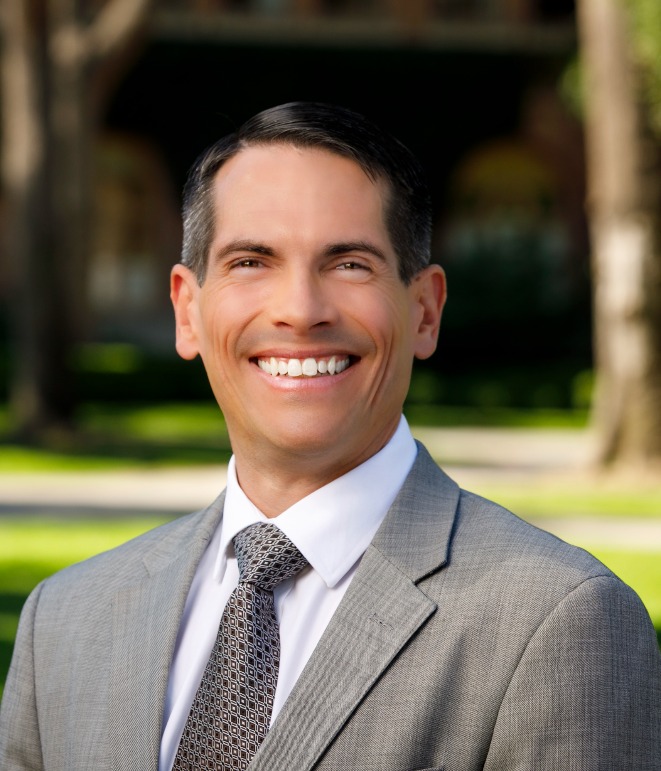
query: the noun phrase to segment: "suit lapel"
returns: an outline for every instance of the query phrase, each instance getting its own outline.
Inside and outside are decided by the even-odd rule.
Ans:
[[[249,771],[305,771],[311,768],[335,737],[360,702],[396,657],[400,650],[435,611],[437,606],[416,586],[416,581],[445,565],[459,492],[457,486],[442,472],[424,449],[420,446],[417,460],[406,482],[371,545],[366,552],[347,592],[272,728],[249,767]]]
[[[113,768],[140,771],[158,768],[163,712],[170,665],[186,597],[196,568],[221,514],[224,497],[220,497],[211,507],[201,514],[190,518],[147,554],[144,560],[144,572],[139,580],[124,586],[115,594],[112,603],[112,636],[108,671],[111,677],[109,716],[109,731],[112,738]]]

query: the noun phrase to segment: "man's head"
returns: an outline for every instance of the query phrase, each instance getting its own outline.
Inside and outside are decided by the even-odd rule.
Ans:
[[[219,168],[243,149],[250,146],[270,144],[288,144],[302,148],[319,148],[355,161],[372,180],[380,179],[385,183],[388,194],[385,218],[391,241],[398,257],[400,278],[407,284],[430,260],[431,222],[431,200],[423,172],[417,160],[403,144],[361,115],[343,107],[313,102],[292,102],[265,110],[247,121],[235,132],[222,138],[203,153],[192,167],[184,190],[182,263],[191,269],[202,285],[206,275],[210,246],[214,233],[213,183]]]
[[[234,139],[221,141],[222,152],[207,154],[194,174],[206,188],[200,199],[198,183],[187,191],[188,251],[198,253],[199,263],[174,265],[170,291],[175,309],[178,353],[188,360],[200,355],[227,425],[241,484],[262,510],[275,512],[368,459],[385,445],[396,429],[409,385],[413,359],[430,357],[435,348],[445,294],[444,273],[438,265],[423,265],[425,258],[416,253],[419,262],[403,261],[392,232],[411,234],[392,188],[403,184],[358,161],[351,152],[337,152],[318,142],[245,141]],[[313,114],[329,109],[336,121],[345,111],[314,107]],[[407,192],[408,207],[412,209],[417,193]],[[360,142],[367,148],[375,138],[364,134]],[[261,497],[254,488],[267,486],[271,492]],[[426,244],[423,226],[415,237]],[[408,153],[395,144],[396,153],[408,157]],[[318,133],[328,136],[328,128],[319,126]]]

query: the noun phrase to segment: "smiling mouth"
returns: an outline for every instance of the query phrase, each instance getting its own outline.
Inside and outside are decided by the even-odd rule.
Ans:
[[[256,359],[258,365],[264,372],[273,376],[300,377],[305,377],[309,378],[323,376],[331,376],[339,374],[350,366],[352,362],[350,357],[345,355],[334,355],[329,357],[317,358],[307,358],[303,359],[274,357]]]

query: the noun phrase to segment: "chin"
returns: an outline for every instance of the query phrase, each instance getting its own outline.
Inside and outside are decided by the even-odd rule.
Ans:
[[[283,452],[299,456],[303,456],[302,460],[306,457],[325,456],[323,455],[334,454],[338,445],[334,442],[329,443],[328,434],[323,436],[296,436],[282,437],[279,442],[275,443],[278,448]]]
[[[271,445],[278,450],[283,453],[299,457],[301,462],[318,457],[326,457],[330,458],[338,454],[344,455],[341,449],[341,434],[337,425],[323,427],[318,424],[313,427],[308,424],[307,426],[295,427],[290,426],[286,429],[277,432],[277,435],[271,437]]]

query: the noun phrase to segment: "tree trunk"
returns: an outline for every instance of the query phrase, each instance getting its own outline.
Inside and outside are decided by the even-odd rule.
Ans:
[[[69,331],[67,320],[67,301],[60,272],[53,259],[52,249],[55,237],[50,189],[52,177],[49,107],[49,84],[47,10],[44,4],[15,3],[9,0],[3,4],[4,41],[3,54],[3,176],[8,217],[6,222],[7,256],[11,272],[12,304],[12,331],[14,371],[10,387],[10,411],[17,433],[24,438],[34,438],[44,430],[69,424],[72,403],[67,358]]]
[[[91,23],[81,20],[79,0],[1,0],[3,35],[2,89],[3,141],[2,169],[7,211],[6,229],[8,262],[11,266],[13,366],[9,405],[13,427],[18,438],[34,441],[48,440],[55,431],[71,430],[76,401],[75,380],[70,365],[73,345],[82,337],[85,276],[89,241],[91,189],[90,169],[97,114],[93,114],[90,84],[101,62],[106,62],[129,41],[145,19],[150,0],[108,0]]]
[[[661,157],[658,144],[651,137],[641,91],[640,73],[634,61],[630,22],[622,0],[579,0],[577,5],[580,40],[585,77],[585,92],[588,193],[587,204],[592,244],[594,350],[596,373],[596,391],[592,418],[596,442],[595,460],[601,465],[647,466],[661,462],[661,191],[660,187]]]

